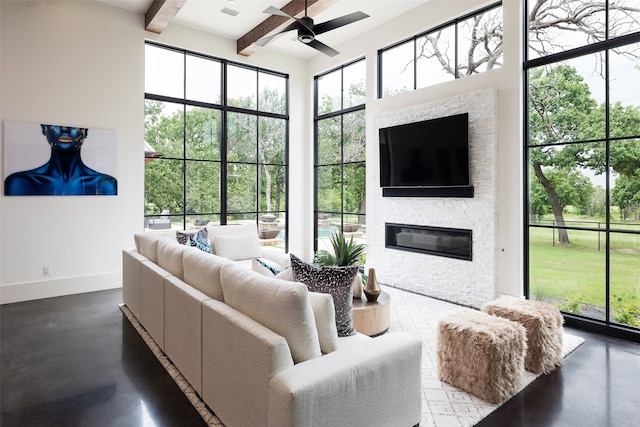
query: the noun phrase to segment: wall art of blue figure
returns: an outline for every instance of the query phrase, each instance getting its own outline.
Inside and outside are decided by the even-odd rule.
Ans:
[[[96,129],[83,127],[4,121],[4,194],[8,196],[43,195],[69,196],[78,195],[117,195],[117,135],[115,130]]]

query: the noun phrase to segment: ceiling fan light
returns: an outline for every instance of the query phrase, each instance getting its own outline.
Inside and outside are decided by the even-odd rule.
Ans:
[[[314,40],[314,36],[310,34],[299,34],[298,36],[298,40],[303,43],[307,44],[313,41]]]

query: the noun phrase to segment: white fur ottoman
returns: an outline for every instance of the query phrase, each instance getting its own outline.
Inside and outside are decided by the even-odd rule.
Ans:
[[[505,318],[522,324],[527,329],[527,341],[528,349],[525,361],[525,369],[535,373],[549,373],[562,363],[563,318],[558,308],[547,303],[508,296],[503,296],[494,301],[487,303],[481,309],[489,314]]]
[[[479,311],[470,309],[464,309],[447,316],[440,320],[439,325],[437,351],[438,375],[441,380],[492,403],[502,403],[513,395],[520,387],[524,370],[524,361],[526,350],[526,332],[523,326],[517,323]]]

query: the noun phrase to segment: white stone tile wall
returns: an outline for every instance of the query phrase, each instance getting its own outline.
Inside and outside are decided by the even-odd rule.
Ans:
[[[479,91],[449,98],[382,113],[374,119],[373,142],[368,148],[369,152],[368,163],[375,166],[368,169],[367,186],[368,190],[367,235],[367,267],[375,267],[379,282],[446,300],[470,306],[477,307],[496,296],[497,286],[497,181],[497,89]],[[382,190],[379,186],[379,167],[378,128],[458,114],[469,113],[469,133],[471,184],[476,188],[474,198],[406,197],[382,197]],[[406,224],[471,229],[473,234],[472,261],[460,260],[385,248],[384,230],[386,222]]]

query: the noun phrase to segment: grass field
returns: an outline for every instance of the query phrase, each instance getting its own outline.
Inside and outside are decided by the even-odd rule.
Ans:
[[[567,245],[553,245],[554,237],[557,242],[557,234],[551,229],[531,227],[530,232],[530,292],[539,296],[546,296],[576,304],[586,304],[605,307],[606,259],[605,255],[606,241],[605,232],[581,230],[568,230],[571,243]],[[628,302],[636,302],[640,301],[640,224],[625,224],[624,230],[637,230],[639,234],[611,233],[610,275],[611,297],[619,297]],[[588,226],[585,224],[571,223],[571,226]]]

